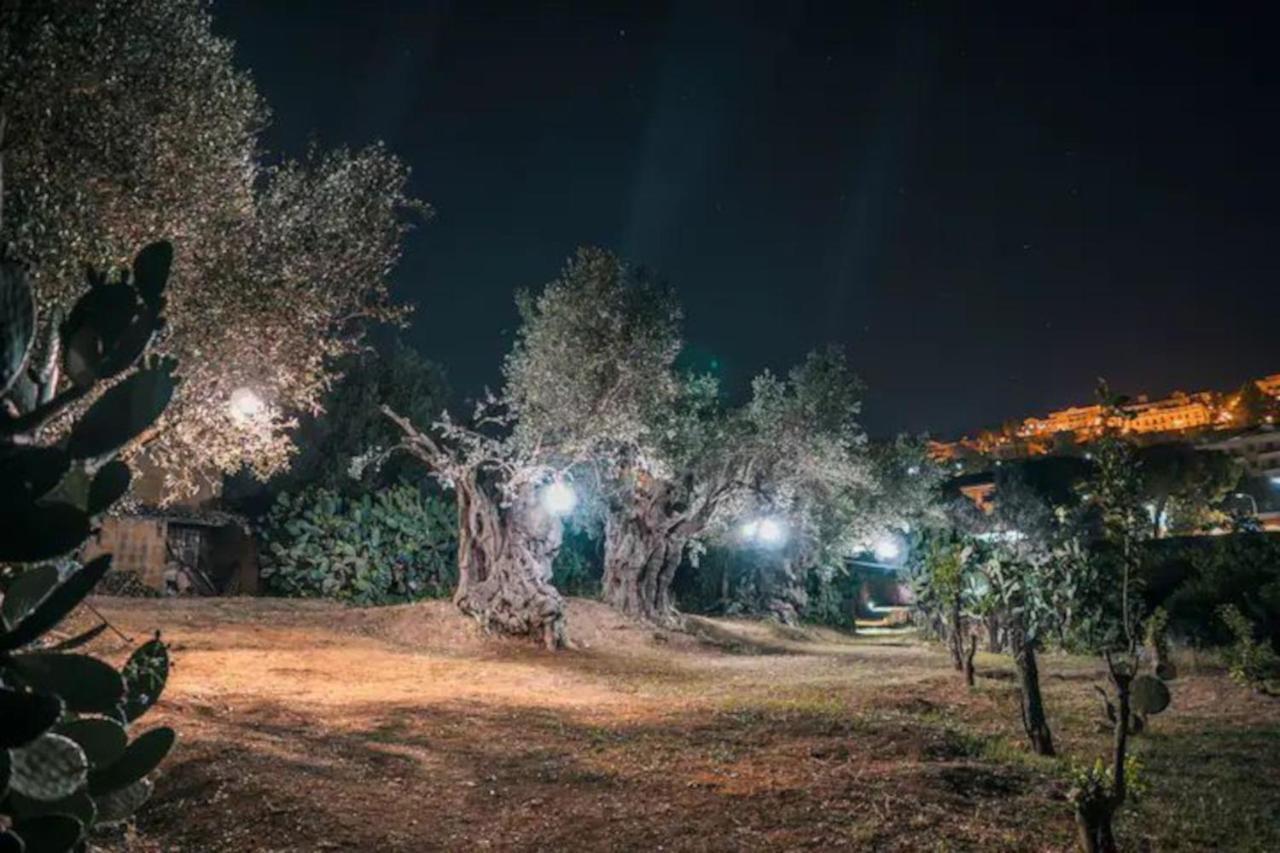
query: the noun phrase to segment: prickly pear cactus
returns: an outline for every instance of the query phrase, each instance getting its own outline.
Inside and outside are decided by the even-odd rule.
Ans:
[[[1171,700],[1170,691],[1163,681],[1154,676],[1144,674],[1136,677],[1133,681],[1130,688],[1130,700],[1134,711],[1145,716],[1159,714],[1168,708]]]
[[[9,751],[11,774],[8,787],[17,793],[35,800],[56,801],[70,796],[87,781],[89,764],[85,753],[75,741],[59,734],[45,733],[29,744]]]
[[[48,648],[47,634],[82,602],[110,567],[109,554],[67,573],[47,562],[78,551],[96,518],[127,492],[131,473],[114,455],[160,417],[173,392],[172,362],[145,362],[147,345],[163,324],[164,288],[173,252],[167,242],[144,248],[132,268],[113,282],[99,274],[64,322],[46,324],[52,337],[37,365],[30,356],[36,325],[35,304],[20,267],[0,259],[0,401],[0,564],[24,566],[0,599],[0,850],[82,850],[93,826],[126,820],[152,792],[149,777],[175,744],[174,730],[160,726],[130,740],[127,727],[147,712],[162,694],[169,670],[168,652],[159,635],[136,650],[122,671],[74,649],[92,642],[104,624]],[[44,440],[41,428],[78,402],[92,400],[57,443]],[[103,380],[115,382],[103,392]]]

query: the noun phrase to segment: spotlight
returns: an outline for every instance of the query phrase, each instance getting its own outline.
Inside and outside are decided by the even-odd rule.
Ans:
[[[573,488],[562,480],[555,480],[542,491],[542,502],[545,509],[553,515],[565,515],[571,513],[577,502],[577,497]]]
[[[231,393],[228,404],[231,416],[238,424],[247,424],[257,418],[264,412],[265,404],[261,397],[251,389],[246,387],[238,387]]]
[[[877,560],[881,562],[890,562],[898,559],[901,554],[901,547],[896,537],[890,535],[886,535],[879,538],[873,545],[873,553]]]
[[[771,518],[766,518],[759,522],[757,530],[757,538],[762,544],[769,545],[776,545],[782,543],[786,537],[786,527],[780,522]]]

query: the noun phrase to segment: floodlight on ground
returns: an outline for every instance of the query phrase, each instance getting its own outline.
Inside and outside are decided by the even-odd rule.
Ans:
[[[543,489],[541,497],[543,507],[552,515],[566,515],[572,512],[576,505],[577,499],[576,493],[570,485],[562,480],[555,480]]]

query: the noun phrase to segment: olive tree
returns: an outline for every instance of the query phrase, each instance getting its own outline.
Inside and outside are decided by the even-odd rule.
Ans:
[[[296,413],[315,412],[335,373],[334,360],[355,350],[369,321],[398,320],[404,313],[390,302],[386,276],[397,260],[406,226],[404,212],[422,209],[406,195],[407,169],[380,145],[361,150],[314,151],[302,160],[266,165],[257,138],[270,116],[249,75],[233,63],[233,44],[214,35],[204,0],[13,0],[0,5],[0,113],[6,115],[3,241],[33,266],[32,279],[47,315],[70,306],[85,288],[81,269],[122,267],[135,246],[163,237],[176,246],[167,328],[157,342],[158,352],[179,358],[183,381],[163,419],[136,442],[180,492],[246,465],[263,475],[281,469],[293,449],[288,431]],[[249,418],[237,418],[228,403],[236,389],[248,389],[262,402]]]
[[[725,405],[712,378],[687,377],[670,408],[659,411],[647,468],[621,469],[607,516],[604,599],[625,612],[660,623],[677,621],[670,590],[678,565],[692,546],[732,531],[735,522],[766,513],[783,518],[794,533],[779,553],[778,569],[766,609],[791,622],[804,604],[804,572],[816,555],[849,531],[822,516],[837,505],[873,488],[865,435],[859,426],[860,386],[837,349],[812,352],[783,379],[767,371],[754,378],[749,402],[736,410]]]
[[[459,517],[459,582],[454,601],[485,625],[508,633],[539,635],[550,648],[566,642],[563,599],[550,583],[552,564],[562,542],[562,518],[540,497],[548,485],[604,481],[602,473],[632,459],[641,466],[655,409],[673,392],[671,366],[678,349],[678,308],[664,288],[630,269],[610,252],[582,248],[557,277],[537,294],[521,294],[518,300],[522,323],[504,366],[504,389],[484,402],[465,426],[445,416],[425,430],[387,409],[404,435],[399,447],[420,459],[443,485],[456,493]]]

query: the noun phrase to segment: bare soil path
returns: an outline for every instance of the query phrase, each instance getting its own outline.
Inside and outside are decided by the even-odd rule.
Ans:
[[[104,842],[116,851],[743,850],[1068,850],[1072,836],[1067,763],[1034,759],[1022,747],[1008,662],[979,656],[980,685],[971,693],[938,649],[902,639],[850,638],[830,632],[785,632],[760,622],[695,620],[704,639],[646,629],[593,602],[571,601],[570,629],[580,648],[555,655],[526,644],[483,636],[444,601],[377,609],[353,609],[326,603],[252,599],[143,600],[99,598],[94,603],[119,627],[139,638],[159,627],[172,645],[175,666],[165,698],[146,722],[173,724],[182,738],[134,832]],[[1215,671],[1190,667],[1174,686],[1174,705],[1138,743],[1151,791],[1126,815],[1120,832],[1138,850],[1280,849],[1280,704],[1248,695]],[[1106,739],[1091,682],[1101,673],[1093,661],[1050,657],[1045,661],[1047,697],[1056,739],[1078,764],[1104,754]],[[127,647],[103,641],[97,653],[117,660]]]

